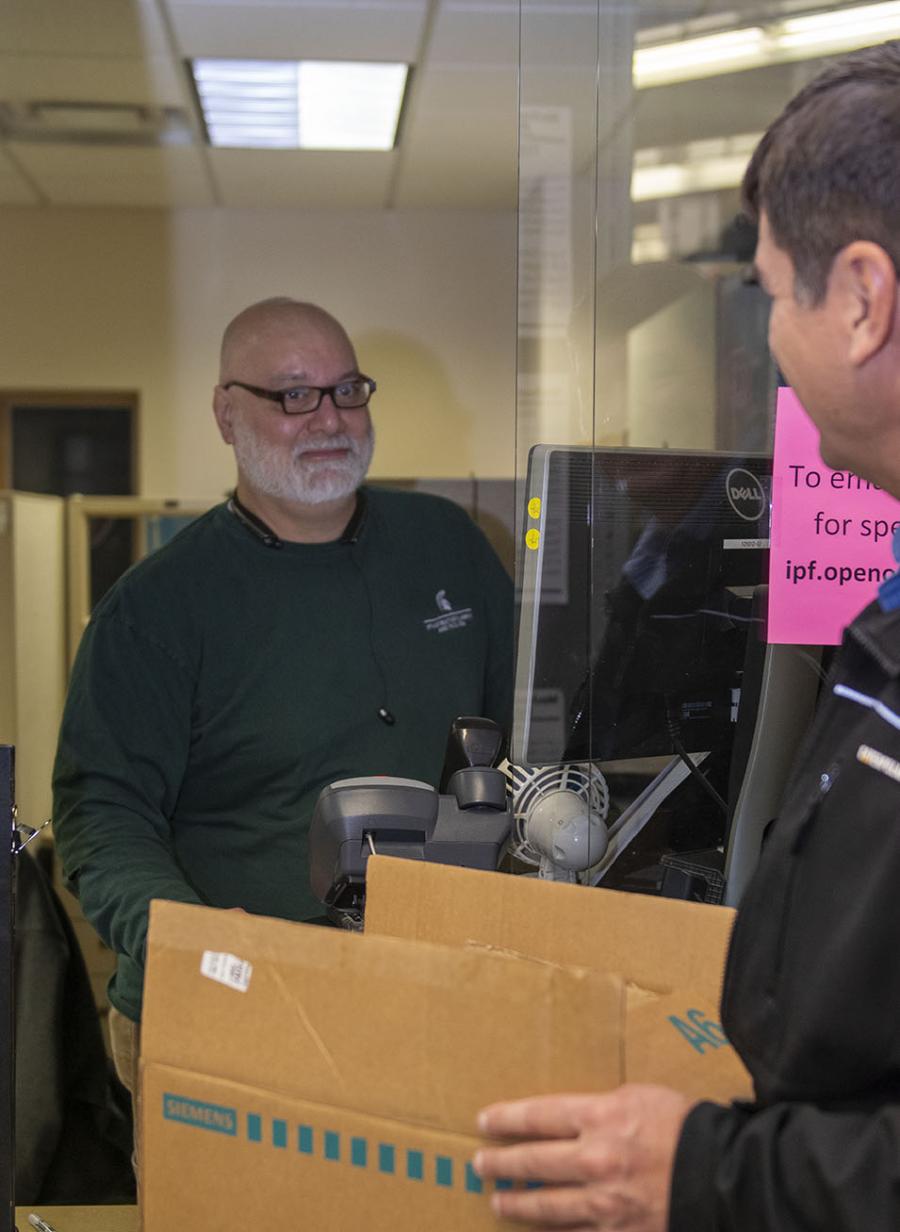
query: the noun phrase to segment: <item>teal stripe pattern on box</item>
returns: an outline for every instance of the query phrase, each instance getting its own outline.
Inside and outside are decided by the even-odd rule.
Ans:
[[[238,1137],[238,1127],[243,1124],[247,1141],[287,1152],[290,1142],[296,1143],[296,1155],[374,1172],[401,1181],[430,1185],[444,1191],[458,1190],[471,1195],[483,1195],[486,1187],[468,1159],[457,1159],[445,1153],[433,1153],[359,1135],[343,1136],[340,1131],[325,1125],[314,1125],[304,1122],[293,1124],[284,1118],[266,1116],[260,1113],[247,1112],[242,1119],[237,1109],[196,1100],[179,1094],[166,1093],[163,1098],[163,1117],[190,1127]],[[493,1184],[497,1190],[513,1189],[513,1182],[501,1179]],[[528,1188],[540,1187],[540,1183],[530,1182]]]

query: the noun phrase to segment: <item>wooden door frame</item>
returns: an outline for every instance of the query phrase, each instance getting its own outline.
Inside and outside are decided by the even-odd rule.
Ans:
[[[144,555],[146,548],[142,533],[142,522],[147,516],[198,517],[207,512],[216,500],[197,501],[123,496],[92,496],[72,495],[66,499],[66,590],[68,671],[72,668],[80,640],[91,614],[90,523],[92,518],[130,519],[132,523],[132,543],[139,546],[134,559]]]

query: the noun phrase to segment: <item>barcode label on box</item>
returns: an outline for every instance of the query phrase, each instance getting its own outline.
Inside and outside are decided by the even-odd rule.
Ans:
[[[206,951],[202,955],[200,971],[202,975],[234,989],[244,992],[248,989],[253,969],[251,963],[229,953]]]

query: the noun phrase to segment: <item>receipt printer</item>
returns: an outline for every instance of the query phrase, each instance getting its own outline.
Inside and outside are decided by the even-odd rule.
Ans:
[[[371,853],[493,870],[497,867],[513,822],[504,772],[490,763],[498,757],[503,737],[496,725],[485,719],[462,717],[453,722],[440,790],[419,780],[381,776],[352,778],[336,781],[321,792],[315,808],[310,829],[310,865],[311,887],[333,921],[347,928],[361,929],[364,911],[366,866]]]

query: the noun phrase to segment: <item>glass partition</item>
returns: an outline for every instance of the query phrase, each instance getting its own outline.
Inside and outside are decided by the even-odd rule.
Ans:
[[[739,182],[758,138],[788,100],[833,55],[896,33],[849,19],[850,5],[591,0],[560,6],[520,0],[518,327],[516,446],[518,645],[515,718],[511,754],[518,783],[518,855],[547,876],[715,901],[735,901],[755,860],[763,826],[775,814],[791,755],[810,719],[820,680],[819,649],[767,645],[766,628],[771,462],[777,373],[766,349],[768,303],[752,274],[755,229],[740,215]],[[574,793],[551,823],[536,805],[558,790]],[[731,867],[737,832],[744,836],[740,869]]]

